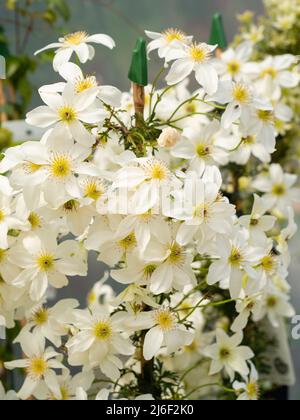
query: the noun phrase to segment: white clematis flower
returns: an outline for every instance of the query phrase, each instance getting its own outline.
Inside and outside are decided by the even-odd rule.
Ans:
[[[69,34],[61,38],[59,38],[59,42],[50,44],[36,52],[35,55],[40,53],[49,49],[57,49],[55,53],[55,57],[53,63],[54,70],[58,71],[61,65],[67,62],[71,59],[72,54],[75,52],[77,56],[81,63],[85,63],[89,60],[94,59],[95,51],[93,46],[89,45],[91,43],[101,44],[111,49],[115,48],[115,43],[113,39],[109,36],[104,34],[97,34],[90,36],[84,31],[79,31],[74,33]]]

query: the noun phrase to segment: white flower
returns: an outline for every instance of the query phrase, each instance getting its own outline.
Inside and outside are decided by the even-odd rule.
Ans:
[[[51,49],[57,49],[54,60],[53,65],[55,70],[58,71],[61,65],[68,62],[71,58],[74,51],[81,63],[85,63],[89,60],[93,59],[95,52],[94,48],[88,44],[92,43],[101,44],[111,49],[115,47],[115,43],[111,37],[107,35],[103,34],[97,34],[90,36],[85,32],[76,32],[67,35],[59,39],[59,42],[50,44],[47,46],[39,50],[35,53],[36,55],[46,50]]]
[[[152,40],[148,45],[147,50],[149,55],[153,50],[158,50],[158,54],[160,58],[166,58],[170,50],[175,49],[181,48],[183,45],[187,45],[191,43],[193,38],[192,36],[187,36],[183,31],[176,29],[170,28],[161,33],[153,32],[149,31],[145,31],[146,35]]]
[[[250,401],[254,401],[259,400],[260,395],[260,391],[258,381],[258,373],[254,365],[251,362],[251,371],[249,377],[250,378],[245,378],[245,382],[234,381],[233,385],[233,389],[235,389],[239,394],[238,399],[236,400]]]
[[[247,363],[248,360],[254,357],[252,350],[248,347],[239,345],[243,342],[243,333],[238,333],[230,337],[222,330],[218,328],[216,335],[217,342],[214,344],[204,349],[204,354],[212,360],[210,371],[210,376],[218,373],[224,369],[230,378],[231,382],[234,378],[234,372],[238,373],[243,376],[249,374],[249,369]]]
[[[145,337],[143,352],[145,360],[150,360],[158,354],[164,344],[167,348],[167,354],[175,353],[180,348],[191,344],[193,340],[193,333],[189,332],[184,326],[178,323],[175,315],[170,309],[163,307],[163,308],[146,313],[142,313],[132,320],[132,325],[138,329],[149,329]]]
[[[226,144],[224,144],[220,125],[218,121],[214,120],[207,125],[186,128],[182,134],[182,139],[171,151],[172,155],[179,158],[183,158],[189,161],[189,170],[196,171],[200,174],[202,174],[206,165],[225,165],[228,161],[228,153],[226,150]]]
[[[256,312],[260,310],[259,307],[261,298],[261,294],[258,294],[246,297],[237,301],[236,306],[236,310],[239,315],[235,319],[231,327],[231,330],[236,333],[244,330],[248,323],[249,318],[251,314],[255,314]]]
[[[115,381],[119,378],[122,366],[122,362],[114,355],[133,355],[134,349],[129,339],[123,336],[124,329],[123,325],[124,321],[124,313],[117,313],[111,316],[107,312],[105,308],[98,307],[94,309],[92,313],[88,311],[76,311],[74,324],[79,331],[70,339],[66,345],[69,351],[69,363],[73,366],[84,364],[88,370],[97,367],[108,377]]]
[[[28,284],[31,298],[35,301],[39,301],[44,295],[47,289],[49,283],[56,288],[61,288],[69,284],[66,275],[73,276],[78,275],[85,276],[87,271],[85,254],[80,256],[81,251],[80,247],[76,242],[71,240],[65,241],[58,245],[55,232],[41,231],[38,233],[25,236],[19,249],[15,249],[12,256],[14,263],[23,269],[19,275],[13,280],[13,284],[17,287],[22,287]]]
[[[99,93],[99,88],[91,88],[79,93],[74,92],[73,84],[69,83],[65,87],[61,95],[54,92],[49,92],[44,90],[40,91],[40,95],[46,106],[41,106],[32,111],[27,114],[26,121],[28,124],[42,128],[53,127],[50,132],[51,137],[67,138],[68,139],[73,138],[79,143],[87,147],[89,147],[94,144],[95,140],[94,136],[85,128],[84,123],[91,124],[97,124],[104,120],[106,116],[106,111],[97,106],[95,101]]]
[[[289,241],[291,240],[298,230],[298,226],[295,222],[295,215],[294,211],[292,207],[289,207],[287,211],[288,213],[288,225],[282,230],[280,234],[276,239],[278,243],[277,248],[277,249],[282,255],[284,264],[287,268],[289,266],[291,261],[291,257],[289,251]]]
[[[261,93],[262,91],[267,95],[271,95],[271,97],[278,100],[281,95],[281,89],[286,88],[290,89],[296,87],[299,82],[299,76],[289,70],[296,61],[296,57],[289,54],[278,56],[270,56],[260,63],[248,63],[246,66],[245,72],[249,74],[252,78],[258,78],[257,87]]]
[[[238,45],[236,49],[230,48],[226,50],[221,54],[219,59],[215,61],[215,66],[220,76],[224,79],[228,79],[237,81],[241,81],[245,76],[245,71],[246,67],[245,65],[251,57],[253,49],[253,44],[250,42],[243,42],[242,44]]]
[[[243,229],[235,232],[231,238],[225,238],[222,242],[222,247],[217,247],[220,259],[212,264],[209,269],[207,280],[208,284],[211,285],[220,282],[225,286],[223,287],[229,286],[230,293],[232,298],[239,298],[242,289],[243,277],[246,273],[251,277],[255,279],[257,275],[254,268],[258,264],[259,260],[263,255],[263,249],[253,247],[249,245],[249,233]]]
[[[190,75],[194,71],[197,82],[203,87],[206,93],[212,95],[217,91],[218,85],[218,75],[216,70],[211,61],[212,54],[217,46],[214,46],[203,43],[199,44],[195,43],[188,46],[185,46],[181,49],[177,49],[169,52],[167,56],[167,60],[176,60],[171,67],[166,79],[169,85],[174,85],[182,81]]]
[[[25,333],[22,338],[21,347],[26,357],[21,360],[17,360],[5,363],[5,368],[8,369],[22,368],[26,369],[26,378],[22,387],[18,393],[18,397],[24,401],[34,394],[43,379],[50,387],[55,380],[55,374],[54,370],[59,369],[65,369],[61,362],[62,356],[49,347],[50,348],[45,349],[45,342],[44,338],[29,333]]]
[[[74,92],[78,93],[78,94],[87,90],[95,88],[98,88],[98,98],[106,104],[115,107],[121,107],[121,98],[122,94],[120,90],[113,86],[105,86],[99,85],[95,76],[85,76],[79,66],[73,63],[64,63],[59,69],[59,74],[69,83],[73,85]],[[44,86],[39,89],[39,92],[62,92],[65,87],[65,82],[56,84]]]
[[[222,124],[225,129],[229,129],[234,122],[241,118],[244,122],[245,126],[249,126],[251,119],[249,122],[249,110],[258,110],[269,111],[273,110],[272,106],[268,103],[257,98],[253,93],[253,91],[250,86],[244,83],[240,82],[237,83],[229,81],[223,81],[219,83],[218,91],[210,98],[211,100],[221,104],[228,104],[225,111],[222,116]]]
[[[60,347],[61,343],[61,337],[67,335],[70,327],[69,325],[73,318],[72,316],[72,312],[79,304],[75,299],[65,299],[60,301],[50,309],[42,305],[38,305],[31,310],[29,316],[27,317],[28,321],[15,341],[18,342],[22,342],[22,336],[28,332],[34,332],[35,336],[41,336],[53,343],[56,347]]]
[[[272,207],[286,215],[288,210],[292,205],[293,201],[298,201],[300,196],[298,188],[293,187],[297,181],[297,175],[286,173],[285,174],[282,168],[279,164],[272,164],[269,168],[269,173],[259,175],[253,182],[252,186],[259,191],[265,193],[264,197],[266,201],[270,202]]]
[[[295,315],[295,311],[293,307],[289,302],[289,297],[283,293],[279,292],[273,287],[269,287],[265,292],[260,302],[259,309],[255,313],[253,319],[255,321],[259,321],[263,319],[267,316],[270,322],[274,328],[278,328],[280,324],[280,320],[284,317],[285,318],[291,318]]]
[[[178,240],[178,234],[170,229],[163,232],[165,233],[158,238],[152,238],[145,250],[144,255],[144,259],[152,263],[153,261],[160,262],[149,279],[151,292],[155,294],[168,293],[173,289],[180,290],[185,286],[196,284],[195,276],[191,267],[191,264],[193,260],[193,254],[186,249]]]
[[[254,202],[252,210],[251,215],[241,216],[239,220],[240,224],[249,230],[250,236],[250,240],[253,245],[260,243],[264,243],[266,239],[266,233],[270,231],[274,227],[276,220],[275,216],[267,215],[265,214],[270,211],[272,206],[272,202],[269,202],[266,198],[262,198],[255,194],[254,197]]]

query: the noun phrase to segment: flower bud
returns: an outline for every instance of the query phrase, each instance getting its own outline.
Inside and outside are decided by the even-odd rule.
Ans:
[[[159,146],[163,148],[165,147],[168,148],[173,147],[179,140],[181,136],[180,132],[177,130],[171,127],[168,127],[163,130],[160,136],[157,141]]]

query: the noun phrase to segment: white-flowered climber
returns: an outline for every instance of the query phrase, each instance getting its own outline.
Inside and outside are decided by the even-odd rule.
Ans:
[[[40,87],[39,94],[45,105],[27,113],[27,123],[47,130],[39,142],[26,142],[5,152],[0,164],[0,339],[11,328],[20,328],[15,343],[21,346],[22,360],[5,360],[5,369],[25,369],[21,388],[10,391],[0,384],[0,399],[70,400],[145,399],[220,399],[258,400],[264,391],[257,348],[261,322],[278,335],[284,319],[294,315],[287,278],[291,261],[289,242],[296,232],[294,201],[298,199],[297,176],[272,161],[273,154],[295,120],[286,98],[300,79],[295,57],[285,55],[252,62],[252,44],[248,41],[215,55],[216,45],[207,44],[175,28],[160,32],[145,32],[150,40],[147,49],[149,61],[156,52],[162,60],[161,78],[166,74],[166,86],[157,87],[158,81],[145,87],[145,120],[136,123],[133,90],[123,93],[116,87],[99,84],[95,76],[79,66],[94,58],[94,42],[112,49],[115,45],[111,37],[103,34],[89,36],[84,32],[75,32],[40,50],[55,49],[54,64],[57,81]],[[99,262],[106,265],[106,273],[102,279],[95,278],[85,305],[72,298],[60,298],[56,291],[73,282],[83,282],[89,272],[89,251],[94,251]],[[192,93],[189,89],[189,81],[195,78],[197,86]],[[118,285],[118,294],[111,285]],[[153,376],[144,384],[148,374]]]

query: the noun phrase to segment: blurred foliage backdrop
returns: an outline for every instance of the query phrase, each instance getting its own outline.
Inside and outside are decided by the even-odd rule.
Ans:
[[[0,0],[0,55],[6,39],[12,58],[9,67],[19,100],[18,110],[21,116],[30,108],[40,104],[36,89],[45,83],[56,82],[58,78],[51,68],[46,56],[32,60],[33,52],[64,34],[79,30],[86,30],[89,34],[100,33],[110,34],[116,40],[117,48],[112,52],[98,45],[96,59],[85,66],[85,72],[96,75],[99,81],[106,84],[113,84],[124,90],[129,88],[127,73],[131,57],[131,53],[137,36],[142,35],[144,29],[160,31],[169,27],[176,27],[195,35],[196,39],[207,41],[209,36],[211,17],[217,10],[222,12],[229,41],[233,38],[238,27],[237,14],[249,9],[260,15],[263,11],[262,0],[106,0]],[[293,285],[293,300],[298,314],[300,313],[299,250],[299,234],[294,243],[294,262],[291,275],[291,281]],[[300,359],[299,354],[300,342],[292,342],[293,350],[299,380],[292,392],[292,398],[299,400],[300,390]],[[86,288],[102,275],[92,260],[90,274],[85,284]],[[64,292],[80,295],[83,300],[82,283],[78,282],[72,284],[72,289]],[[155,72],[155,66],[152,62],[151,71]],[[14,6],[19,7],[19,12],[14,11]]]

